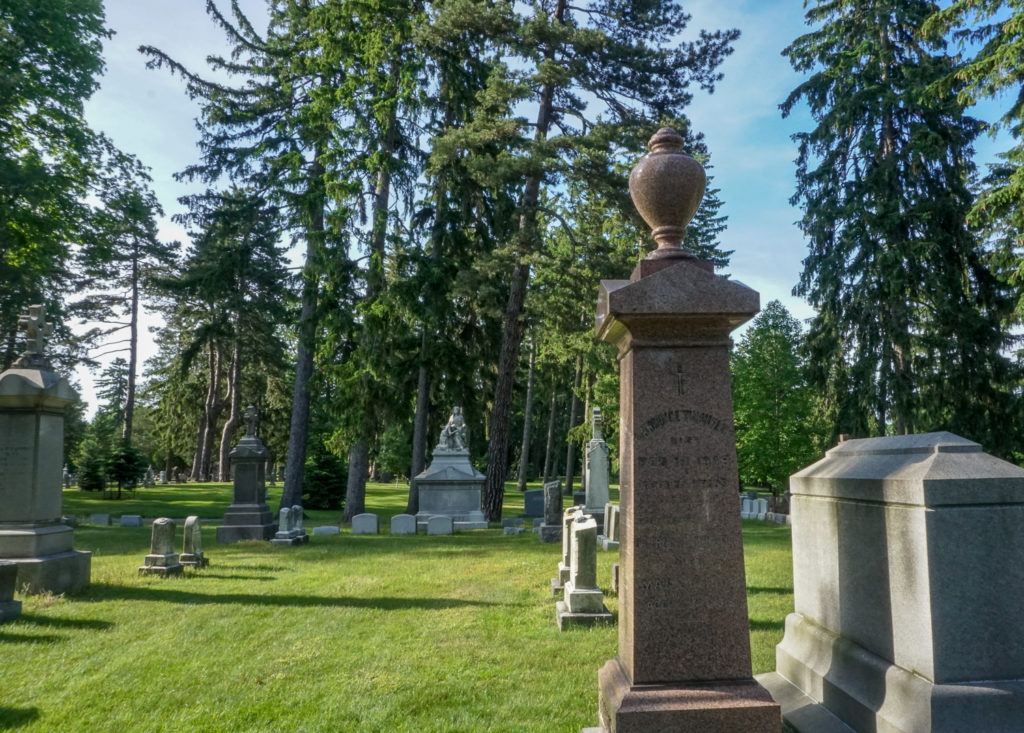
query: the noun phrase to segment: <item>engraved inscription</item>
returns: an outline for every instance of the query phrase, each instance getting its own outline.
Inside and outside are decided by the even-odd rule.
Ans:
[[[692,410],[681,409],[677,410],[670,410],[659,413],[642,424],[635,434],[637,440],[645,438],[666,425],[681,422],[702,426],[718,432],[728,432],[729,428],[728,424],[710,414]]]
[[[28,474],[31,469],[32,450],[27,446],[8,446],[0,445],[0,478]]]

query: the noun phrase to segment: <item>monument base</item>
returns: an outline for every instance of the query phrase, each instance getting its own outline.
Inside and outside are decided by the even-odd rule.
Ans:
[[[181,553],[179,561],[182,566],[188,566],[198,568],[208,567],[209,563],[209,559],[204,556],[203,553]]]
[[[84,551],[70,550],[41,557],[5,557],[4,560],[15,563],[18,567],[17,584],[18,589],[31,594],[49,592],[54,594],[69,593],[88,586],[90,581],[91,563],[91,552]]]
[[[273,545],[296,546],[306,544],[309,539],[309,535],[299,535],[291,537],[280,537],[276,536],[270,539],[270,543]]]
[[[562,528],[561,524],[553,525],[543,524],[538,527],[538,537],[540,542],[545,543],[554,543],[561,542],[562,536]]]
[[[171,565],[145,565],[138,568],[139,575],[158,575],[162,577],[172,577],[181,576],[183,572],[183,567],[179,562]]]
[[[984,731],[988,733],[1009,733],[1020,730],[1024,714],[1024,679],[959,682],[955,684],[936,684],[876,655],[852,641],[834,633],[798,613],[787,616],[785,637],[776,649],[776,670],[782,681],[770,680],[786,701],[793,727],[802,733],[820,730],[816,727],[808,727],[805,718],[820,719],[827,712],[854,730],[935,731]],[[807,703],[786,688],[783,682],[793,686],[812,702]],[[818,712],[812,706],[826,708]]]
[[[271,539],[277,531],[275,524],[261,524],[257,525],[223,525],[216,528],[216,540],[218,544],[228,544],[238,542],[254,540],[262,541]]]
[[[552,596],[557,597],[563,595],[564,591],[564,585],[559,577],[554,577],[550,579],[550,584]]]
[[[559,601],[556,605],[556,619],[559,631],[564,631],[568,628],[577,626],[586,627],[602,624],[610,624],[614,622],[614,616],[602,606],[603,612],[571,612],[564,601]]]
[[[0,623],[8,620],[12,620],[20,616],[22,608],[22,601],[11,600],[13,601],[0,602]]]
[[[781,726],[780,709],[766,690],[753,679],[716,682],[696,682],[691,685],[652,684],[648,685],[632,685],[619,660],[615,658],[607,662],[599,672],[599,705],[601,728],[605,733],[726,733],[779,733]]]

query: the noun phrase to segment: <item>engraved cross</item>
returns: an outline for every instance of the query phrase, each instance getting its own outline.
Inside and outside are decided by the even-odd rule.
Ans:
[[[683,366],[679,364],[676,371],[677,384],[677,388],[678,394],[682,396],[686,394],[685,383],[684,370]]]
[[[39,304],[29,306],[29,315],[19,315],[18,328],[26,334],[26,352],[32,354],[44,354],[46,339],[53,333],[53,326],[45,321],[45,305]]]

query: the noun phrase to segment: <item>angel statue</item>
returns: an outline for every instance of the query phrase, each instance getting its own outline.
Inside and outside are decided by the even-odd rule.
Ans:
[[[468,452],[468,444],[465,421],[461,407],[455,406],[449,420],[441,433],[439,441],[435,451]]]

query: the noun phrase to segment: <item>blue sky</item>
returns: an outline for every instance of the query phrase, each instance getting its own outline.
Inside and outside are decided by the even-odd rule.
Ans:
[[[814,313],[806,303],[790,294],[799,276],[806,246],[794,223],[801,214],[788,203],[793,192],[796,149],[790,135],[810,128],[810,121],[802,107],[784,121],[777,107],[801,79],[780,52],[795,38],[805,32],[803,3],[796,0],[700,0],[683,2],[693,19],[683,37],[694,37],[699,29],[740,28],[742,35],[721,69],[725,76],[711,96],[698,90],[688,111],[696,129],[704,133],[714,168],[712,172],[729,219],[721,244],[734,251],[730,275],[760,292],[762,305],[779,298],[797,318],[806,319]],[[107,133],[121,149],[136,155],[152,169],[154,189],[168,216],[161,224],[161,236],[186,242],[186,233],[168,217],[181,210],[176,198],[193,190],[192,185],[175,182],[172,175],[197,159],[196,105],[186,98],[182,81],[163,70],[146,70],[144,57],[135,50],[141,45],[154,45],[191,68],[205,72],[204,56],[224,49],[223,34],[205,14],[205,0],[106,0],[108,25],[117,33],[105,46],[106,71],[101,88],[87,104],[86,115],[92,126]],[[998,145],[988,138],[978,141],[979,163],[990,161]],[[252,19],[265,17],[264,0],[240,0]],[[92,401],[91,377],[80,372],[84,398]],[[154,353],[151,341],[144,337],[142,358]]]

